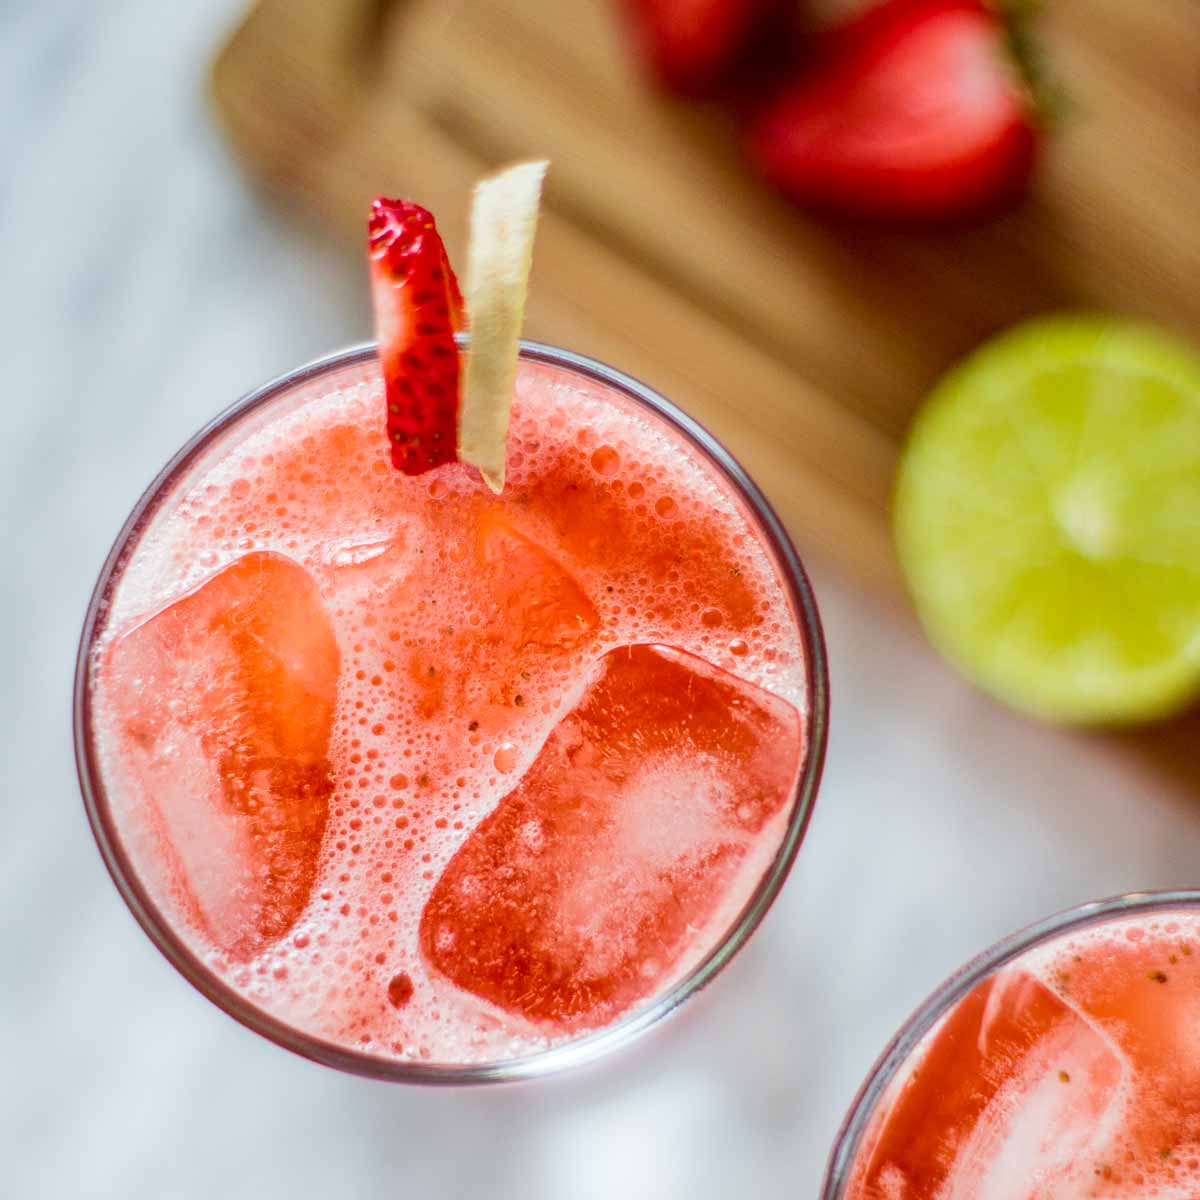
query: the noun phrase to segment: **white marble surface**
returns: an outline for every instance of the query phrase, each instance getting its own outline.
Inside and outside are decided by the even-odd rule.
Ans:
[[[270,375],[369,332],[361,268],[280,221],[238,178],[205,116],[200,87],[205,59],[238,1],[12,0],[0,6],[0,244],[4,382],[2,604],[4,797],[0,817],[0,1194],[15,1197],[314,1197],[384,1195],[527,1197],[813,1196],[839,1119],[868,1066],[901,1019],[953,966],[998,936],[1057,907],[1119,890],[1195,880],[1200,844],[1195,797],[1145,788],[1128,763],[1103,746],[1034,729],[969,693],[916,642],[822,572],[817,574],[833,662],[834,720],[826,780],[807,842],[784,894],[749,948],[709,992],[650,1041],[585,1073],[513,1088],[438,1092],[363,1082],[308,1064],[247,1033],[191,991],[142,936],[106,877],[82,816],[69,745],[69,687],[77,633],[95,573],[127,509],[167,456],[216,409]]]

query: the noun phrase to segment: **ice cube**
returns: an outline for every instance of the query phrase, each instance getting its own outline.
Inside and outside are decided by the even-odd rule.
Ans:
[[[412,515],[389,513],[359,530],[343,531],[318,543],[311,558],[319,583],[332,585],[325,595],[334,597],[341,606],[354,605],[386,606],[392,594],[404,588],[426,551],[424,532],[418,519]]]
[[[1102,1029],[1112,1044],[1130,1063],[1132,1082],[1122,1140],[1131,1157],[1120,1170],[1154,1179],[1157,1196],[1200,1195],[1194,1174],[1187,1180],[1175,1177],[1180,1164],[1200,1157],[1200,1054],[1197,1049],[1197,1034],[1200,1029],[1200,941],[1194,940],[1195,926],[1173,927],[1168,923],[1153,928],[1132,924],[1121,932],[1114,930],[1063,965],[1068,978],[1063,987],[1073,1003]]]
[[[482,513],[475,540],[475,553],[466,562],[466,577],[455,577],[434,562],[423,563],[420,574],[406,584],[400,603],[408,605],[414,595],[445,593],[437,612],[445,622],[434,639],[415,638],[405,666],[417,713],[423,720],[437,719],[451,725],[472,723],[487,736],[510,728],[514,707],[523,707],[530,679],[545,684],[547,666],[564,666],[572,656],[583,653],[599,627],[599,614],[579,583],[547,550],[513,527],[501,513],[493,510]]]
[[[803,751],[799,717],[791,705],[685,652],[664,646],[634,645],[613,651],[594,664],[573,707],[560,719],[522,780],[473,833],[442,873],[421,918],[421,947],[429,962],[460,987],[531,1020],[573,1027],[601,1025],[655,990],[714,912],[757,831],[786,804]]]
[[[511,526],[497,511],[485,513],[481,521],[477,540],[478,558],[499,609],[500,623],[519,651],[531,647],[552,650],[570,648],[594,631],[599,620],[595,607],[574,578],[546,550]]]
[[[1090,1182],[1096,1154],[1108,1144],[1121,1113],[1122,1060],[1096,1027],[1032,976],[1016,968],[981,982],[938,1026],[921,1049],[912,1071],[893,1086],[868,1134],[867,1151],[851,1194],[907,1200],[1005,1200],[1030,1194],[1031,1181],[1038,1181],[1037,1195],[1077,1195],[1073,1182],[1082,1169]]]
[[[392,536],[363,534],[357,537],[335,539],[326,546],[326,558],[330,566],[336,569],[358,568],[366,566],[395,549],[395,540]]]
[[[340,654],[315,583],[301,566],[278,554],[252,552],[120,637],[111,648],[104,673],[132,786],[175,869],[173,883],[185,910],[230,957],[245,960],[288,931],[306,904],[315,875],[332,786],[328,756]]]

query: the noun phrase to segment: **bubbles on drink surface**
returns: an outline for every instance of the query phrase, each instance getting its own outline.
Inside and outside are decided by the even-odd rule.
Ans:
[[[113,645],[150,611],[255,554],[281,555],[304,575],[337,644],[339,667],[329,731],[326,821],[306,899],[252,955],[232,952],[185,903],[163,900],[216,970],[252,1000],[306,1031],[379,1054],[462,1063],[520,1054],[610,1018],[686,973],[739,910],[776,850],[800,747],[797,714],[806,704],[801,650],[786,595],[750,524],[717,476],[653,421],[555,369],[524,367],[518,380],[509,450],[508,484],[499,501],[457,465],[412,480],[393,473],[377,423],[379,382],[371,375],[271,419],[186,481],[176,501],[153,520],[113,600]],[[726,767],[641,764],[643,785],[628,784],[632,818],[596,833],[600,844],[661,866],[660,889],[693,913],[684,933],[614,937],[602,957],[602,928],[593,931],[591,968],[621,980],[591,1013],[524,1006],[456,984],[433,934],[423,953],[416,933],[432,895],[489,819],[502,823],[506,793],[529,795],[528,772],[569,723],[585,683],[617,646],[662,642],[705,661],[691,674],[698,682],[736,672],[750,709],[791,712],[780,760],[790,765],[759,797],[738,793]],[[562,857],[554,819],[535,805],[495,847],[524,857]],[[167,894],[177,882],[168,839],[139,841],[138,870]],[[494,888],[481,874],[452,869],[462,922],[447,934],[463,936],[472,890]],[[629,882],[614,914],[657,913],[660,902]],[[111,791],[146,765],[119,767],[114,728],[106,756]],[[264,654],[288,644],[286,629],[263,630]],[[120,819],[132,830],[140,816],[128,804]],[[589,885],[601,895],[604,879],[593,863]]]
[[[1048,943],[979,985],[944,1017],[890,1087],[864,1138],[864,1150],[847,1194],[855,1200],[886,1196],[898,1200],[967,1196],[978,1198],[1086,1197],[1189,1200],[1200,1193],[1200,922],[1194,912],[1115,921]]]

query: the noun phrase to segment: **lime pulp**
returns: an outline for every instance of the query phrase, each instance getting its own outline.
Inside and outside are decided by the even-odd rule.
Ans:
[[[1035,319],[988,343],[942,379],[918,418],[900,464],[893,510],[898,553],[920,618],[933,643],[973,682],[1002,701],[1036,716],[1070,723],[1112,723],[1151,719],[1175,711],[1200,690],[1200,357],[1182,342],[1148,325],[1106,317],[1070,316]]]

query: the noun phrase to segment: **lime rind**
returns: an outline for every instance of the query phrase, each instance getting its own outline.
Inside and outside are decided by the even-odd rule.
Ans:
[[[1040,717],[1071,723],[1122,723],[1161,717],[1176,710],[1200,692],[1200,358],[1186,345],[1153,327],[1109,317],[1074,316],[1036,319],[992,341],[942,379],[914,425],[896,480],[894,519],[898,553],[921,621],[935,646],[977,685],[1011,706]]]

